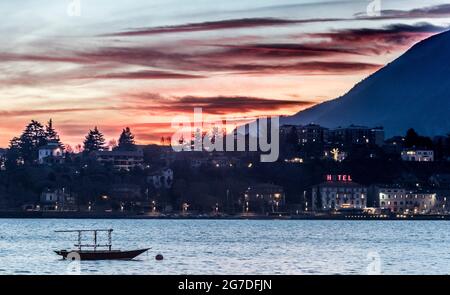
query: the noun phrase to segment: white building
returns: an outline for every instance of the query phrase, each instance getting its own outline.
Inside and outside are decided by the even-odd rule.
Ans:
[[[75,202],[75,198],[71,196],[69,192],[63,188],[61,189],[47,189],[42,192],[40,198],[40,204],[42,210],[65,210],[74,209]]]
[[[324,211],[346,209],[365,209],[367,205],[367,187],[365,187],[352,181],[351,176],[345,175],[339,175],[335,177],[327,176],[327,181],[312,188],[312,203],[314,211]]]
[[[423,192],[415,191],[411,191],[401,188],[378,188],[378,195],[379,207],[382,209],[388,209],[394,213],[399,213],[422,214],[428,213],[436,208],[437,202],[436,193]]]
[[[99,163],[104,164],[108,164],[112,165],[116,169],[120,170],[122,169],[127,171],[135,167],[141,167],[144,162],[143,154],[142,150],[134,151],[123,151],[117,150],[115,151],[96,151],[92,153],[94,157]]]
[[[48,144],[39,148],[38,155],[38,160],[39,164],[43,164],[47,162],[61,162],[63,158],[63,149],[59,146],[57,142],[49,142]]]
[[[165,189],[171,188],[171,187],[173,183],[173,170],[169,168],[165,168],[158,171],[149,176],[148,177],[147,179],[150,184],[152,184],[153,187],[157,189],[162,188],[167,188]]]
[[[403,161],[424,162],[433,162],[434,160],[434,152],[431,150],[415,150],[411,149],[409,150],[405,150],[401,152],[401,157]]]

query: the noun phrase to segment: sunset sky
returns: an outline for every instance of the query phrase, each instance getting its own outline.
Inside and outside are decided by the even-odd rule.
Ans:
[[[243,0],[235,1],[135,0],[123,1],[99,0],[80,0],[80,16],[71,16],[67,10],[72,0],[20,0],[0,2],[1,25],[0,60],[0,146],[6,147],[11,138],[20,134],[24,126],[33,118],[43,123],[52,118],[63,142],[74,145],[82,142],[86,132],[96,124],[108,139],[117,138],[123,127],[130,126],[139,143],[158,142],[162,134],[171,134],[170,121],[176,115],[192,115],[194,107],[200,107],[214,118],[232,115],[236,118],[252,118],[263,115],[290,115],[310,106],[342,95],[363,78],[397,57],[417,41],[447,29],[450,25],[450,5],[440,0],[414,1],[381,0],[381,15],[368,15],[365,10],[370,1],[321,0]]]

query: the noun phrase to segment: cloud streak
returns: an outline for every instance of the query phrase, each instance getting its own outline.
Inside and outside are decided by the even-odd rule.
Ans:
[[[154,93],[139,93],[135,94],[125,94],[126,99],[122,108],[127,108],[131,105],[135,105],[137,109],[144,110],[157,113],[161,111],[168,113],[174,114],[192,113],[194,108],[202,108],[203,112],[212,115],[224,115],[236,113],[243,114],[253,112],[260,112],[275,111],[287,108],[300,108],[310,106],[315,103],[310,101],[288,100],[241,96],[218,96],[208,97],[190,96],[166,98]]]
[[[144,71],[113,73],[95,76],[95,78],[100,79],[114,79],[135,80],[141,80],[164,79],[197,79],[206,78],[206,76],[186,74],[170,72],[162,71],[142,70]]]
[[[101,35],[107,37],[119,37],[142,36],[157,35],[162,34],[183,33],[220,30],[233,29],[241,29],[274,26],[282,26],[303,23],[321,22],[330,21],[337,21],[341,19],[333,18],[315,19],[299,20],[294,20],[275,18],[244,18],[240,19],[234,19],[206,22],[192,23],[180,25],[157,27],[140,28],[126,31]]]
[[[364,20],[369,20],[374,21],[378,20],[401,19],[434,18],[441,18],[450,17],[450,4],[444,4],[440,5],[432,6],[407,10],[382,10],[379,16],[368,16],[366,12],[357,13],[354,18],[321,18],[299,19],[267,18],[249,18],[233,19],[205,22],[191,23],[178,25],[140,28],[100,35],[104,37],[120,37],[147,36],[164,34],[183,33],[223,30],[230,29],[241,29],[262,27],[283,26],[305,24],[329,22],[359,21]]]
[[[449,27],[436,26],[428,23],[419,23],[414,25],[398,24],[389,25],[382,28],[372,29],[363,28],[353,29],[345,29],[322,33],[307,34],[310,38],[323,39],[323,41],[316,43],[316,46],[322,47],[331,46],[350,48],[360,54],[367,55],[380,55],[394,51],[403,50],[418,41],[426,38],[436,33],[444,31],[449,29]]]

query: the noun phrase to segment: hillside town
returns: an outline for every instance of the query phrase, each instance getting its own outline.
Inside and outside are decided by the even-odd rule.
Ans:
[[[276,163],[263,163],[259,161],[259,152],[242,151],[238,152],[175,152],[164,138],[159,145],[138,145],[130,128],[124,128],[117,141],[107,145],[101,131],[96,127],[89,131],[82,145],[75,148],[63,145],[51,119],[45,126],[34,120],[29,123],[21,135],[12,139],[8,148],[0,150],[0,216],[13,217],[70,217],[117,218],[303,218],[400,219],[410,218],[448,219],[450,194],[450,137],[446,135],[430,138],[417,134],[412,128],[405,134],[386,139],[383,127],[348,126],[331,129],[314,124],[298,126],[286,125],[280,127],[280,156]]]

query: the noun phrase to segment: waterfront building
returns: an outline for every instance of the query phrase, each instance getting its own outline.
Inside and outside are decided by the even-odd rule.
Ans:
[[[403,161],[422,162],[433,162],[434,160],[434,152],[431,150],[424,150],[406,149],[408,150],[403,150],[401,153],[401,157]]]
[[[142,191],[140,186],[135,184],[125,183],[120,183],[112,185],[111,190],[111,196],[113,200],[118,201],[134,201],[141,200],[142,198]],[[107,200],[109,199],[109,196],[104,196],[104,199]]]
[[[242,204],[244,213],[254,212],[261,213],[273,212],[278,212],[285,207],[285,196],[284,192],[283,187],[277,185],[266,183],[260,183],[251,186],[245,191]]]
[[[116,150],[114,151],[97,151],[92,153],[93,157],[101,164],[111,164],[115,169],[122,170],[126,170],[128,171],[135,167],[139,167],[143,165],[144,160],[143,158],[143,154],[142,150],[134,151],[122,151]]]
[[[75,210],[75,199],[66,188],[59,188],[57,189],[46,189],[41,193],[40,198],[40,210],[49,211]]]
[[[312,188],[312,207],[313,211],[326,211],[346,209],[365,209],[367,205],[367,196],[368,188],[357,183],[352,180],[351,175],[326,175],[326,181]]]
[[[416,190],[409,190],[399,187],[382,187],[378,189],[378,206],[382,209],[387,209],[394,213],[417,214],[424,214],[429,213],[436,209],[437,203],[438,205],[436,192],[431,192]]]

